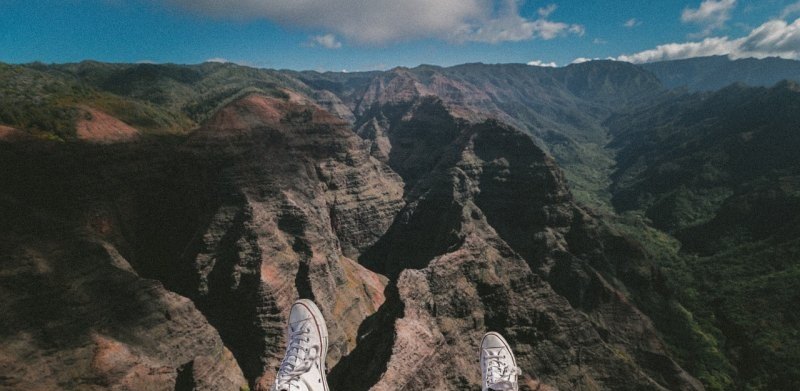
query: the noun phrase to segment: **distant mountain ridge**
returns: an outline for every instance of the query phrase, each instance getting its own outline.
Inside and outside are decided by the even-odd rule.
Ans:
[[[762,59],[749,58],[732,60],[727,56],[711,56],[669,61],[641,64],[642,68],[652,72],[668,89],[684,88],[690,91],[714,91],[736,83],[742,83],[749,86],[760,87],[770,87],[783,80],[789,80],[800,82],[800,61],[773,57]]]

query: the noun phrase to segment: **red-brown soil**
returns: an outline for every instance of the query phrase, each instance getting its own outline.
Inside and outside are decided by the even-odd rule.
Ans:
[[[84,107],[83,117],[76,122],[76,133],[79,139],[90,142],[104,144],[130,141],[135,139],[141,134],[138,130],[116,118],[101,111],[90,107]]]

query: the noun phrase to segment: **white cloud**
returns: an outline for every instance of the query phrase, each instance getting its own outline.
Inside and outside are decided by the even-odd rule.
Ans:
[[[536,39],[552,39],[559,36],[582,35],[585,29],[581,25],[552,21],[548,17],[558,8],[553,5],[540,9],[537,19],[523,18],[518,11],[523,0],[300,0],[166,0],[174,4],[189,10],[214,17],[250,20],[255,19],[266,19],[285,26],[306,29],[320,30],[358,44],[380,44],[417,39],[433,38],[456,42],[478,41],[487,42],[517,41]]]
[[[557,5],[555,4],[550,4],[550,5],[538,9],[538,13],[542,18],[546,18],[550,16],[557,9]]]
[[[475,30],[453,37],[453,40],[462,42],[469,41],[495,43],[507,41],[523,41],[537,38],[545,40],[550,40],[560,36],[573,35],[583,36],[585,32],[584,27],[580,25],[571,25],[564,23],[551,21],[544,19],[538,19],[533,21],[529,21],[517,16],[512,18],[492,20],[488,22],[483,26]]]
[[[616,60],[634,63],[644,63],[658,61],[715,55],[722,55],[731,53],[736,45],[726,37],[721,38],[707,38],[699,42],[672,43],[659,45],[655,48],[630,55],[620,55]]]
[[[594,38],[592,42],[596,45],[604,45],[608,43],[608,41],[604,39],[600,38]]]
[[[579,36],[583,36],[585,33],[585,27],[582,25],[576,24],[574,24],[569,26],[568,32]]]
[[[628,55],[618,56],[615,60],[637,63],[641,63],[715,55],[727,55],[734,59],[752,57],[758,58],[773,57],[779,57],[791,59],[800,59],[800,17],[791,23],[777,19],[771,20],[752,30],[747,36],[734,39],[726,36],[720,37],[711,37],[695,42],[671,43],[657,46],[656,48]]]
[[[219,57],[214,57],[216,58],[210,58],[205,60],[204,62],[219,63],[227,63],[231,62],[227,59]]]
[[[554,62],[544,62],[540,60],[534,60],[529,62],[526,64],[530,66],[547,67],[557,67],[558,65]]]
[[[641,25],[642,22],[636,18],[632,18],[628,20],[623,24],[626,28],[633,28],[637,26]]]
[[[684,9],[681,16],[681,21],[685,23],[690,23],[699,25],[703,27],[703,32],[699,35],[704,36],[710,35],[715,30],[723,28],[731,16],[731,12],[736,5],[736,0],[704,0],[697,9],[687,8]]]
[[[579,57],[575,59],[569,64],[579,64],[592,61],[599,60],[599,58],[593,58]]]
[[[781,19],[785,19],[791,15],[798,13],[800,13],[800,1],[796,2],[787,6],[783,9],[780,17]]]
[[[324,35],[318,35],[310,37],[308,42],[305,43],[305,46],[313,47],[320,46],[329,49],[337,49],[342,47],[342,44],[337,39],[335,35],[331,34],[326,34]]]
[[[794,59],[800,59],[800,17],[792,23],[788,23],[782,20],[772,20],[754,29],[747,37],[743,38],[741,44],[738,49],[738,53],[733,53],[737,56],[741,57],[748,56],[760,58],[771,56],[775,56]]]

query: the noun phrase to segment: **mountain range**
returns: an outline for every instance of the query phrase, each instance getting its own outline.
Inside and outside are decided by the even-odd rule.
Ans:
[[[480,384],[475,352],[483,331],[504,333],[518,356],[523,390],[793,390],[800,387],[800,317],[794,305],[800,298],[800,159],[800,61],[712,57],[641,65],[601,60],[552,69],[518,64],[432,66],[346,74],[257,69],[231,64],[0,64],[0,258],[0,385],[5,389],[223,390],[268,389],[282,354],[287,309],[296,298],[314,299],[330,327],[329,381],[333,390],[464,390]]]

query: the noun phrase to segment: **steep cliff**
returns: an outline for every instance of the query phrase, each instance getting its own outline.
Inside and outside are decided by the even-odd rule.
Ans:
[[[414,68],[397,68],[381,73],[338,74],[306,72],[297,75],[299,79],[314,88],[335,93],[353,111],[359,133],[381,133],[391,112],[385,108],[401,106],[425,97],[439,99],[453,116],[475,122],[493,118],[513,126],[531,135],[540,147],[554,157],[567,176],[572,190],[581,201],[596,207],[605,205],[610,197],[606,194],[607,178],[614,163],[611,154],[603,147],[609,140],[608,131],[601,123],[614,111],[639,105],[662,94],[662,84],[650,73],[631,64],[607,61],[594,62],[553,69],[519,64],[465,64],[447,68],[425,65]],[[382,153],[387,153],[386,144],[376,138]],[[381,107],[385,118],[369,112]]]
[[[652,284],[658,275],[635,244],[616,234],[575,202],[560,168],[529,136],[501,120],[520,121],[499,103],[506,98],[523,99],[532,91],[502,92],[504,80],[492,88],[477,88],[475,82],[489,67],[467,66],[461,70],[400,70],[329,90],[270,85],[269,91],[239,91],[208,102],[220,102],[190,135],[156,136],[147,133],[95,143],[76,140],[64,143],[8,138],[0,144],[0,165],[17,168],[0,173],[0,206],[7,219],[0,225],[4,238],[2,276],[14,284],[4,285],[2,310],[9,314],[1,352],[21,352],[4,361],[2,377],[10,389],[27,389],[31,381],[46,382],[48,389],[71,389],[77,380],[101,388],[236,389],[245,384],[262,391],[269,386],[285,346],[285,315],[295,298],[313,298],[328,320],[331,340],[328,362],[333,390],[464,389],[478,385],[477,344],[483,331],[496,330],[507,335],[519,357],[524,389],[697,390],[704,388],[673,361],[650,320],[634,306],[629,289]],[[616,73],[602,72],[583,78],[568,74],[534,72],[527,82],[548,93],[548,98],[607,99]],[[126,77],[147,77],[169,85],[190,86],[203,71],[123,66]],[[71,314],[50,313],[50,303],[31,289],[44,281],[67,302],[54,306]],[[65,319],[78,319],[82,329],[55,341],[49,331]],[[549,103],[532,111],[539,118],[557,105]],[[44,352],[71,358],[31,360]],[[526,66],[510,66],[507,72],[526,75]],[[57,269],[41,259],[60,259]],[[58,271],[52,281],[46,275],[48,268]],[[91,83],[102,86],[108,74]],[[177,98],[168,105],[188,104]]]
[[[271,381],[283,348],[284,318],[292,301],[299,297],[315,298],[329,319],[340,319],[331,325],[331,365],[354,347],[357,326],[382,303],[386,280],[350,260],[381,236],[403,204],[401,179],[387,167],[370,156],[365,145],[342,121],[315,106],[253,95],[227,105],[188,139],[157,139],[104,146],[13,143],[4,145],[3,160],[9,167],[20,167],[20,171],[3,173],[3,197],[7,212],[25,227],[35,227],[30,215],[52,216],[87,231],[88,240],[102,240],[121,254],[138,274],[162,281],[167,288],[193,300],[209,321],[198,315],[208,331],[219,330],[218,349],[228,345],[250,381],[262,388]],[[153,332],[152,343],[168,351],[177,345]],[[24,295],[25,284],[15,284],[8,298]],[[64,267],[78,270],[72,259],[64,261]],[[60,363],[51,361],[51,371],[60,372]],[[22,279],[11,267],[8,279]],[[10,321],[19,322],[19,329],[27,320],[11,316]],[[105,318],[107,309],[97,308],[98,317]],[[100,326],[88,319],[87,328]],[[113,296],[104,300],[116,305]]]
[[[248,384],[235,359],[218,334],[192,301],[167,290],[160,282],[141,277],[113,244],[97,231],[109,233],[106,218],[96,215],[73,224],[65,220],[66,214],[36,205],[41,202],[54,206],[59,201],[31,186],[12,190],[5,187],[0,204],[2,242],[0,246],[0,308],[3,314],[0,324],[0,388],[10,390],[143,390],[238,390]],[[35,151],[34,155],[20,156],[12,162],[27,165],[19,168],[27,174],[37,174],[28,158],[40,159],[36,155],[47,150],[26,148],[26,153]],[[72,203],[72,194],[54,194]],[[27,180],[39,181],[48,178],[35,176]],[[3,185],[10,185],[7,175],[3,175]],[[3,156],[11,152],[4,145]],[[105,197],[97,194],[93,199]]]
[[[397,142],[400,148],[410,148],[406,136],[425,149],[424,161],[400,152],[388,161],[409,181],[408,203],[385,236],[359,259],[363,264],[392,278],[386,303],[361,333],[364,337],[358,348],[332,371],[333,384],[342,389],[462,389],[479,382],[473,356],[482,332],[496,329],[509,336],[519,356],[527,389],[534,389],[539,380],[562,389],[700,389],[704,388],[670,359],[652,324],[607,277],[622,266],[605,250],[620,240],[601,227],[573,202],[560,171],[529,137],[494,120],[475,124],[450,116],[440,101],[427,98],[405,105],[408,111],[386,129],[389,140]],[[371,367],[371,376],[354,377],[350,374],[362,367]],[[375,357],[382,357],[386,366],[374,364]],[[388,105],[386,111],[396,111],[399,105]]]
[[[198,280],[190,297],[198,297],[200,305],[225,338],[227,333],[248,375],[256,378],[261,389],[274,379],[274,369],[282,355],[285,317],[292,302],[298,298],[314,299],[330,322],[331,343],[328,359],[331,366],[354,347],[356,332],[362,320],[382,304],[386,279],[365,269],[352,260],[382,236],[403,204],[401,179],[386,166],[370,156],[365,144],[342,121],[316,106],[252,95],[235,102],[221,110],[202,128],[194,133],[187,148],[190,152],[213,158],[226,166],[219,177],[231,195],[224,195],[183,255],[183,260],[193,264]],[[247,325],[252,335],[242,334],[239,325]]]

